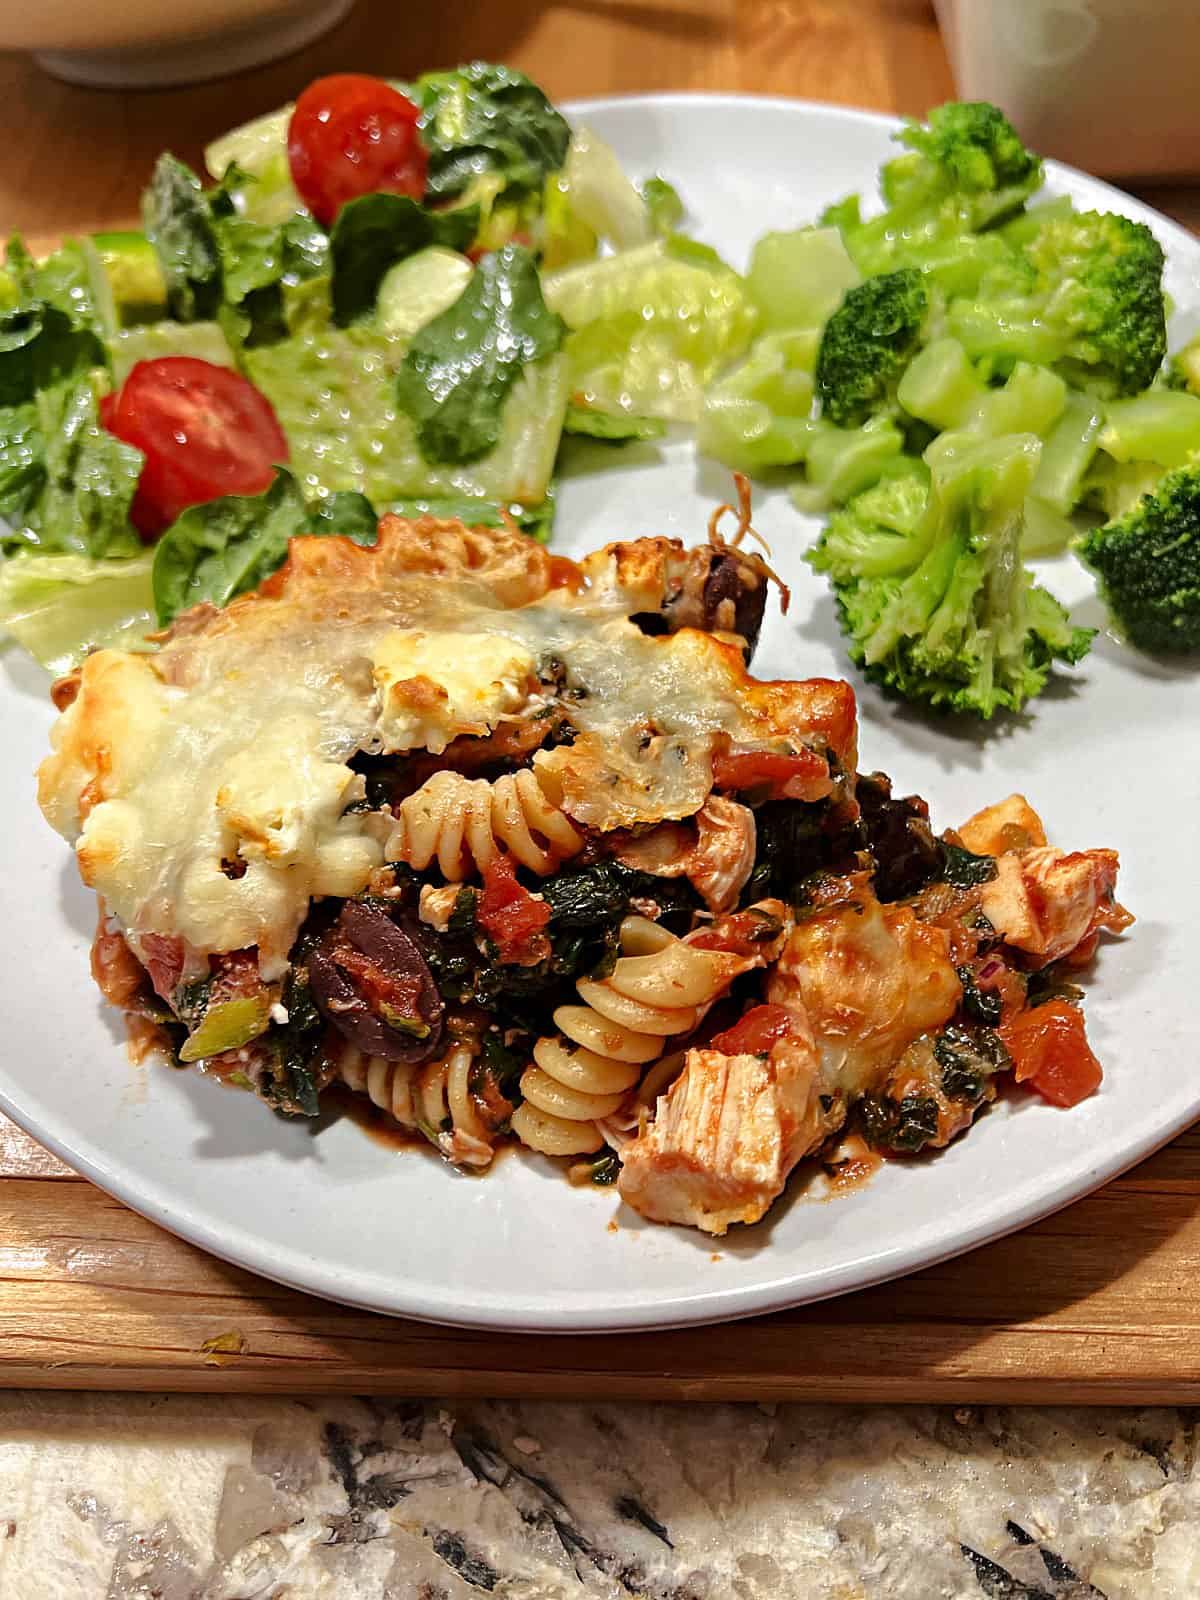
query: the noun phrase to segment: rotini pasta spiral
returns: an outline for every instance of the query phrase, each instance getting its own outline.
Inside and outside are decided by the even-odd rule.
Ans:
[[[454,771],[438,772],[399,805],[397,821],[385,845],[386,857],[424,871],[434,860],[448,882],[461,882],[474,870],[484,872],[503,847],[519,864],[540,875],[547,875],[582,848],[583,836],[546,794],[534,770],[524,769],[493,781],[470,779]]]
[[[599,1149],[606,1139],[598,1124],[615,1113],[638,1082],[646,1066],[662,1054],[667,1038],[690,1032],[732,979],[751,962],[727,952],[697,948],[645,917],[628,916],[619,929],[622,954],[607,979],[582,979],[575,985],[584,1005],[558,1007],[553,1016],[560,1033],[540,1039],[534,1049],[534,1064],[521,1075],[522,1104],[513,1115],[511,1127],[525,1145],[551,1155],[585,1154]]]
[[[457,1041],[441,1059],[418,1066],[366,1054],[348,1041],[339,1038],[329,1049],[339,1076],[350,1089],[365,1096],[402,1126],[433,1137],[444,1156],[461,1166],[482,1167],[489,1165],[494,1152],[494,1134],[482,1116],[470,1088],[470,1076],[477,1052],[473,1044]]]

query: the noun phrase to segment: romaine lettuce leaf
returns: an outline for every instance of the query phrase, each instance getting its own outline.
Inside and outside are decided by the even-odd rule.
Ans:
[[[697,449],[734,469],[749,472],[796,463],[806,457],[814,435],[815,424],[810,420],[814,390],[813,371],[817,348],[817,332],[803,331],[795,333],[773,333],[759,337],[742,366],[707,389],[697,434]]]
[[[146,550],[131,559],[94,559],[79,555],[18,554],[0,563],[0,626],[48,670],[60,675],[78,663],[89,650],[109,646],[131,649],[143,648],[145,635],[154,625],[151,573],[153,552]]]
[[[484,255],[460,299],[417,332],[400,367],[396,383],[397,402],[414,424],[419,448],[429,462],[453,464],[471,463],[488,454],[500,439],[502,413],[511,388],[525,367],[555,354],[562,342],[564,326],[559,316],[546,307],[535,262],[528,251],[517,245]]]
[[[656,234],[666,237],[677,231],[684,219],[685,209],[683,202],[674,186],[660,175],[653,175],[641,184],[641,194],[647,209],[652,230]]]
[[[539,504],[544,498],[557,451],[567,399],[566,363],[561,355],[526,366],[503,406],[499,440],[491,453],[466,466],[435,467],[426,462],[417,445],[413,424],[397,407],[394,381],[407,347],[407,341],[390,337],[369,322],[343,330],[319,326],[278,343],[245,350],[243,360],[248,377],[267,395],[288,438],[291,466],[308,491],[320,495],[341,489],[362,492],[379,508],[410,496],[470,495],[501,503]]]
[[[106,364],[106,352],[100,339],[89,329],[77,327],[67,313],[44,302],[24,302],[0,316],[0,407],[32,401],[38,391]]]
[[[666,433],[666,424],[659,418],[643,416],[628,412],[612,412],[574,399],[568,404],[563,433],[582,436],[615,444],[660,438]]]
[[[561,188],[571,212],[599,237],[609,240],[617,250],[630,250],[650,242],[655,232],[648,203],[624,171],[611,147],[586,127],[581,127],[572,137],[561,177]]]
[[[182,321],[212,319],[222,300],[222,271],[221,254],[209,203],[194,172],[167,151],[160,156],[141,204],[145,233],[156,248],[167,289],[170,314]]]
[[[700,414],[704,389],[718,371],[745,351],[757,319],[741,278],[718,261],[678,260],[664,241],[570,268],[544,278],[546,303],[563,317],[572,331],[566,344],[573,392],[581,392],[587,404],[615,413],[627,412],[670,420],[694,421]]]
[[[563,165],[570,137],[568,125],[540,88],[520,72],[478,60],[456,70],[424,74],[414,86],[402,89],[421,105],[420,135],[429,152],[427,197],[442,200],[462,194],[476,177],[496,173],[503,181],[505,192],[540,192],[546,175]]]
[[[143,461],[140,452],[109,434],[99,423],[96,383],[91,373],[41,389],[33,403],[0,410],[0,514],[7,524],[7,531],[0,530],[0,546],[6,549],[79,554],[97,558],[133,555],[143,548],[127,519]]]

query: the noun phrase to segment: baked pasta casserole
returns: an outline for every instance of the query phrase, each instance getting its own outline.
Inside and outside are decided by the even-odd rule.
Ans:
[[[512,1139],[618,1191],[643,1216],[718,1233],[764,1216],[798,1162],[855,1133],[877,1148],[905,1152],[947,1144],[993,1098],[1005,1073],[1065,1106],[1099,1083],[1072,980],[1104,931],[1124,928],[1114,851],[1051,846],[1036,812],[1016,794],[938,836],[921,799],[894,797],[886,777],[858,772],[855,695],[839,680],[758,681],[747,670],[773,579],[761,557],[715,534],[694,549],[663,537],[611,544],[576,564],[515,532],[387,516],[372,548],[335,537],[297,537],[280,572],[221,611],[204,603],[181,615],[149,654],[100,649],[53,689],[60,715],[39,778],[39,803],[101,901],[92,970],[106,999],[157,1030],[172,1058],[254,1093],[284,1113],[314,1116],[333,1085],[362,1096],[461,1168],[482,1169]]]

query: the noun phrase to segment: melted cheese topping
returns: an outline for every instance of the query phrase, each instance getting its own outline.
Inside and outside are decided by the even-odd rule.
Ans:
[[[441,751],[459,733],[484,733],[530,704],[538,673],[555,684],[578,737],[536,758],[574,821],[601,830],[693,815],[712,789],[711,754],[718,739],[777,750],[804,740],[829,750],[845,767],[854,765],[853,694],[834,682],[760,683],[748,677],[736,649],[692,630],[650,638],[628,619],[622,583],[604,583],[604,552],[590,559],[587,577],[518,534],[468,531],[457,524],[387,518],[372,549],[334,538],[295,539],[287,566],[258,591],[217,612],[201,607],[181,618],[156,656],[102,650],[87,659],[39,773],[39,801],[51,824],[76,845],[81,871],[141,950],[149,934],[182,941],[185,971],[203,967],[208,954],[257,946],[264,977],[279,975],[313,896],[357,894],[382,858],[377,818],[347,808],[363,791],[347,761],[357,752]],[[661,566],[677,545],[650,539],[640,545]]]
[[[406,630],[397,629],[381,637],[373,653],[373,675],[381,696],[379,731],[385,747],[396,752],[421,748],[438,755],[459,734],[485,735],[493,731],[501,717],[528,703],[535,680],[535,658],[531,652],[514,641],[489,633]]]

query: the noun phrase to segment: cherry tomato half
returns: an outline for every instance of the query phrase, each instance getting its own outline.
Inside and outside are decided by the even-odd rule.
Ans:
[[[417,134],[418,107],[380,78],[357,74],[338,74],[314,80],[297,99],[289,124],[287,146],[292,179],[302,199],[319,221],[331,226],[343,204],[360,196],[382,192],[404,195],[420,200],[424,194],[428,155]]]
[[[143,538],[153,539],[174,521],[185,508],[229,494],[252,495],[264,491],[272,483],[274,467],[289,460],[288,443],[268,399],[246,379],[230,369],[192,357],[168,357],[135,363],[119,393],[102,401],[100,418],[107,430],[144,453],[145,459],[130,517]]]

